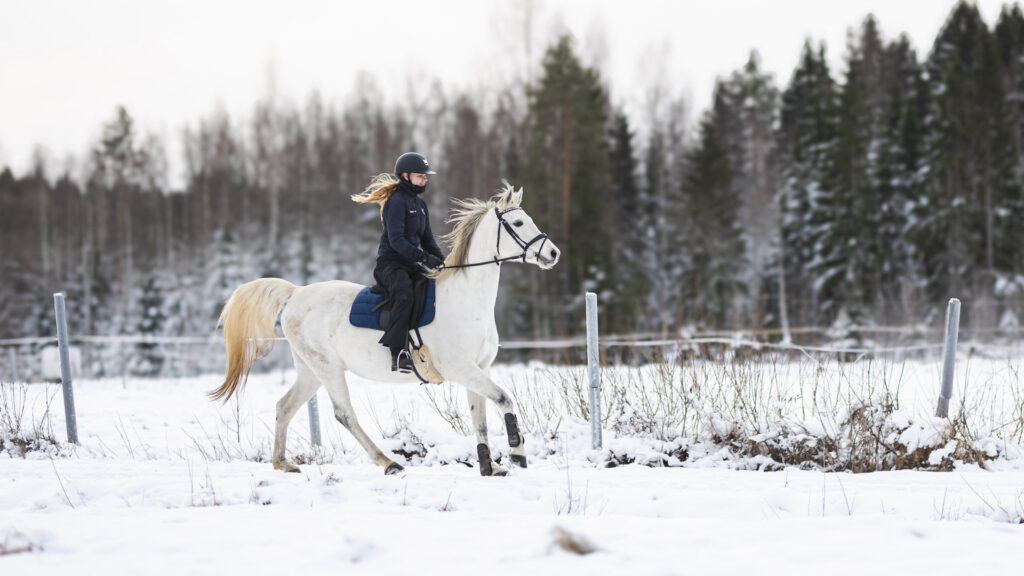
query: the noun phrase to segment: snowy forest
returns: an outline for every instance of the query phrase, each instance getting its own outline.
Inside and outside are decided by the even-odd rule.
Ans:
[[[555,270],[505,265],[496,318],[503,339],[542,339],[582,334],[583,296],[588,289],[600,294],[602,332],[675,334],[698,331],[789,327],[886,326],[936,322],[950,296],[964,300],[963,324],[969,328],[1016,329],[1024,306],[1024,13],[1008,5],[991,27],[970,3],[955,6],[931,46],[920,52],[903,35],[887,40],[873,17],[852,27],[841,70],[830,69],[825,45],[808,38],[786,84],[764,72],[754,51],[746,65],[717,81],[712,108],[691,113],[684,98],[652,88],[640,113],[628,114],[598,69],[587,64],[571,36],[556,38],[543,55],[533,82],[494,88],[486,93],[449,91],[437,79],[403,97],[387,98],[370,75],[361,78],[347,99],[328,101],[313,93],[300,106],[263,97],[244,118],[216,111],[184,128],[184,185],[170,188],[166,142],[138,130],[128,109],[114,107],[80,173],[49,173],[42,159],[24,175],[0,168],[0,338],[54,335],[53,292],[68,292],[70,330],[76,335],[210,336],[221,306],[237,285],[259,277],[276,276],[300,284],[337,279],[369,284],[380,231],[379,212],[349,200],[406,150],[423,152],[437,171],[426,193],[436,232],[444,231],[449,198],[489,197],[504,178],[524,189],[524,207],[565,254]],[[160,374],[163,362],[153,349],[137,371]]]

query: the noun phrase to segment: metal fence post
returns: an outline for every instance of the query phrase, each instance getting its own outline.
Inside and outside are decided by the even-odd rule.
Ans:
[[[68,343],[68,334],[65,305],[65,296],[64,292],[54,293],[54,299],[62,385],[67,433],[69,443],[78,444],[77,423],[74,401]]]
[[[587,346],[590,401],[590,414],[592,438],[592,446],[594,450],[602,448],[602,438],[600,396],[600,375],[598,337],[598,321],[597,298],[596,293],[586,292]]]
[[[314,394],[307,403],[310,431],[310,435],[311,443],[315,446],[321,446],[321,437],[317,396]]]
[[[19,381],[19,378],[17,366],[17,352],[15,346],[11,346],[9,349],[9,353],[11,365],[12,383],[15,383]]]
[[[944,418],[948,416],[949,403],[951,398],[953,382],[955,371],[955,362],[961,302],[955,298],[951,298],[948,304],[946,320],[946,333],[944,351],[944,358],[940,396],[939,396],[936,416]]]

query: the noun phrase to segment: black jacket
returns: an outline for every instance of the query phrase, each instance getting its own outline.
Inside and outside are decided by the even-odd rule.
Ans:
[[[443,259],[443,255],[433,236],[429,221],[429,213],[425,202],[420,196],[403,186],[399,186],[386,202],[382,212],[383,231],[379,245],[377,259],[399,260],[409,265],[421,262],[426,252]]]

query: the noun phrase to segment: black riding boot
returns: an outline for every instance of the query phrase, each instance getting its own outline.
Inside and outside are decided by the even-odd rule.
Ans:
[[[411,373],[413,369],[413,361],[408,351],[402,347],[397,349],[391,349],[392,362],[392,366],[391,370],[394,372],[407,373]]]

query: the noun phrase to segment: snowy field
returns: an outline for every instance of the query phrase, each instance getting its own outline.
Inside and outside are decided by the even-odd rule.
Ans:
[[[240,399],[218,407],[203,395],[220,383],[217,375],[188,379],[75,381],[80,446],[0,451],[0,570],[0,574],[432,574],[436,573],[557,574],[1022,574],[1024,562],[1024,459],[1020,449],[1022,390],[1018,359],[961,361],[953,405],[984,464],[960,461],[941,429],[950,422],[931,418],[938,388],[939,362],[855,362],[777,361],[605,370],[605,450],[591,451],[582,369],[504,365],[492,371],[496,381],[514,391],[526,434],[529,468],[503,478],[481,478],[475,465],[475,439],[461,432],[467,421],[462,390],[448,386],[395,386],[350,379],[353,400],[366,431],[408,466],[402,475],[386,477],[333,419],[325,391],[319,394],[323,448],[311,449],[305,409],[292,422],[287,455],[301,465],[302,474],[277,473],[268,464],[275,405],[292,374],[254,374]],[[903,443],[927,450],[921,463],[943,471],[824,472],[812,465],[781,465],[765,455],[744,454],[742,437],[761,445],[788,429],[821,443],[855,405],[884,405],[887,398],[892,409],[886,420]],[[22,439],[39,436],[65,439],[59,385],[3,385],[3,424],[19,421]],[[492,451],[508,458],[501,418],[490,413]]]

